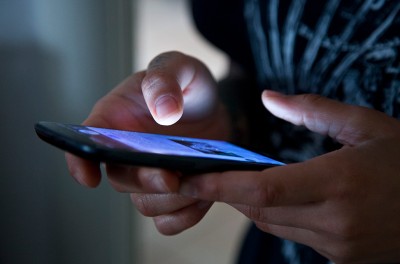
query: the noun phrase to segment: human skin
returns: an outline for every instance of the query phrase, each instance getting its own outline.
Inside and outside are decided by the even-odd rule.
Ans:
[[[228,172],[199,175],[182,179],[179,193],[198,199],[228,203],[252,220],[262,231],[309,246],[336,263],[391,263],[400,261],[400,122],[380,112],[365,108],[344,104],[315,95],[284,96],[275,92],[268,91],[263,93],[263,101],[266,108],[274,115],[296,125],[301,125],[316,133],[327,135],[343,144],[342,148],[307,161],[269,169],[259,172]]]
[[[143,215],[153,217],[156,226],[162,234],[171,235],[184,231],[199,222],[215,201],[230,204],[253,221],[263,231],[310,246],[336,263],[395,262],[400,260],[400,142],[400,122],[378,111],[344,104],[315,95],[287,96],[267,90],[262,96],[263,103],[272,114],[296,125],[301,125],[316,133],[327,135],[344,145],[341,149],[307,161],[269,169],[259,172],[244,172],[232,171],[183,177],[180,173],[153,168],[141,168],[106,164],[107,177],[112,186],[119,192],[130,193],[132,202]],[[227,112],[217,96],[217,85],[205,65],[193,58],[176,52],[159,55],[151,62],[148,69],[130,76],[97,103],[83,124],[93,126],[219,139],[230,139],[231,126]],[[66,154],[69,169],[73,177],[84,186],[95,187],[99,184],[101,176],[98,164]],[[165,102],[165,106],[157,109],[156,104]]]
[[[83,124],[93,126],[147,132],[226,140],[230,138],[230,119],[222,103],[218,101],[217,84],[205,65],[196,59],[178,52],[168,52],[159,55],[151,61],[147,69],[130,76],[96,103],[90,114]],[[154,217],[155,224],[161,233],[168,235],[176,234],[194,225],[201,219],[211,206],[212,202],[185,197],[176,193],[179,187],[180,173],[153,168],[122,166],[106,164],[107,177],[111,185],[119,192],[131,193],[132,200],[140,212],[147,216]],[[88,187],[97,187],[101,180],[100,164],[79,158],[67,153],[66,158],[70,174],[81,184]],[[164,106],[157,109],[156,104],[164,101]]]

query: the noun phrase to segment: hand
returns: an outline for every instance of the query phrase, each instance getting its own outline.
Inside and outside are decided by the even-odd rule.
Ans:
[[[341,149],[304,162],[268,169],[261,172],[230,172],[206,174],[185,178],[181,184],[180,193],[192,198],[229,203],[255,222],[260,229],[282,238],[292,240],[309,246],[336,263],[369,262],[400,262],[400,122],[380,112],[360,107],[347,105],[314,95],[286,96],[273,92],[263,92],[263,102],[267,109],[273,114],[296,125],[302,125],[317,133],[328,135],[344,145]]]
[[[217,98],[216,83],[207,68],[199,61],[193,58],[177,52],[169,52],[157,56],[149,65],[147,70],[132,75],[114,89],[97,103],[84,123],[86,125],[128,130],[220,139],[226,139],[230,132],[230,125],[224,108]],[[132,193],[132,201],[144,215],[155,217],[156,226],[163,234],[175,234],[197,223],[208,210],[212,203],[185,197],[171,193],[178,190],[179,173],[157,169],[129,167],[106,164],[106,170],[110,183],[117,191]],[[90,187],[95,187],[99,184],[101,177],[99,164],[78,158],[70,154],[65,154],[71,175],[81,184]]]

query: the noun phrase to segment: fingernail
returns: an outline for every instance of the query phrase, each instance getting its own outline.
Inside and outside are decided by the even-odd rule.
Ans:
[[[160,121],[162,125],[169,125],[174,123],[179,120],[179,119],[181,115],[179,112],[179,106],[175,98],[169,95],[165,95],[157,99],[156,103],[155,104],[155,109],[157,117],[161,119],[158,121]]]
[[[264,90],[263,95],[265,97],[281,97],[285,95],[281,93],[276,91],[270,90]]]

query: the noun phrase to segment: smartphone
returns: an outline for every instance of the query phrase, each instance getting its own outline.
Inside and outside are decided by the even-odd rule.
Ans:
[[[127,131],[52,122],[40,122],[35,125],[36,133],[41,139],[54,146],[83,158],[99,162],[114,163],[130,165],[162,168],[192,173],[207,172],[217,172],[231,170],[262,170],[269,167],[285,165],[283,163],[225,141],[194,138]]]

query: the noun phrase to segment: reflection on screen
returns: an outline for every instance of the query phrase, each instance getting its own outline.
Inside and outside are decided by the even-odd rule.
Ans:
[[[172,136],[151,134],[116,130],[92,127],[88,127],[89,131],[80,129],[79,132],[86,134],[93,135],[93,133],[97,133],[130,147],[131,148],[136,151],[151,153],[155,153],[167,155],[175,155],[209,158],[214,158],[228,160],[232,160],[254,162],[258,162],[279,165],[284,165],[282,163],[253,152],[223,141],[200,139],[195,139],[183,137]]]

